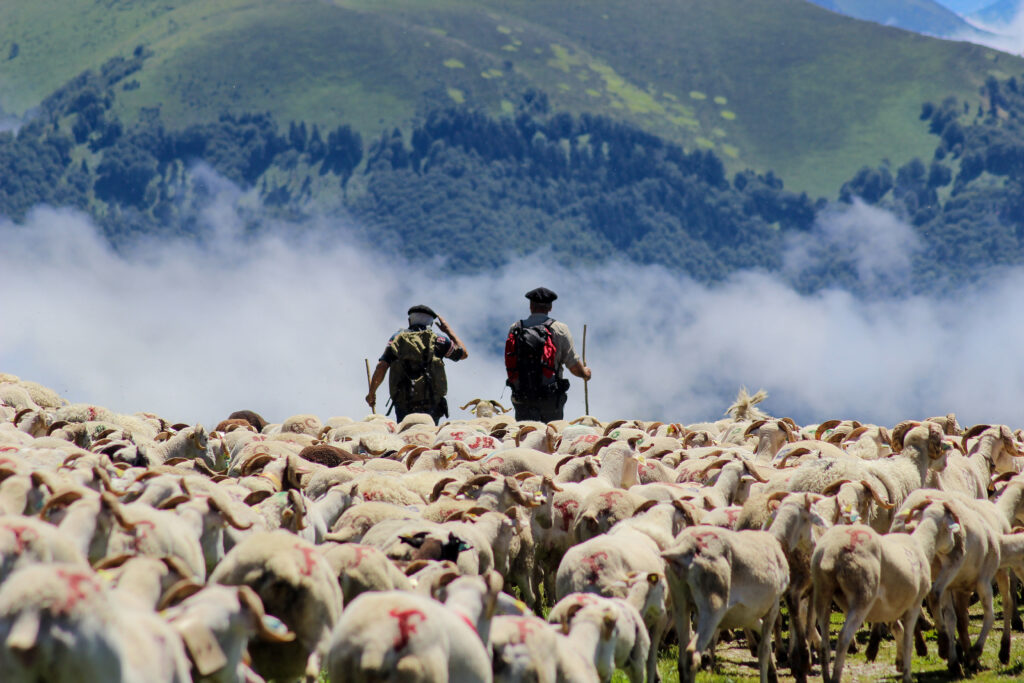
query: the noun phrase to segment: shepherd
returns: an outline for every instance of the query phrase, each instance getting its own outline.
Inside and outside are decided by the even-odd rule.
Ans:
[[[392,335],[372,375],[366,401],[371,408],[375,410],[377,389],[387,373],[391,401],[396,413],[396,420],[401,421],[408,413],[426,413],[437,423],[449,414],[446,398],[447,380],[443,360],[459,361],[469,356],[465,346],[444,318],[425,305],[414,305],[408,311],[408,327]],[[430,328],[435,321],[442,334],[437,334]]]
[[[526,293],[525,297],[530,301],[530,316],[515,323],[510,327],[505,346],[506,384],[511,388],[516,420],[534,420],[545,422],[562,419],[570,381],[563,378],[563,367],[567,367],[572,374],[588,381],[593,373],[580,359],[575,350],[571,333],[567,325],[550,317],[553,302],[558,295],[546,287],[539,287]]]

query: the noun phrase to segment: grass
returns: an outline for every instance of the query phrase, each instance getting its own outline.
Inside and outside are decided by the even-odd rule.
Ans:
[[[371,140],[390,127],[405,127],[419,111],[452,103],[451,92],[461,92],[467,104],[503,114],[528,87],[547,92],[554,110],[604,113],[687,146],[716,149],[734,171],[746,167],[774,170],[790,188],[829,196],[861,166],[889,158],[895,167],[914,156],[929,159],[936,143],[916,118],[922,103],[953,95],[974,103],[986,75],[1009,76],[1024,72],[1024,60],[976,46],[931,39],[833,14],[800,0],[752,3],[747,0],[641,0],[632,4],[605,0],[432,0],[105,0],[13,0],[0,4],[0,108],[21,115],[78,72],[146,43],[155,54],[136,78],[140,88],[119,94],[120,114],[129,121],[145,107],[158,106],[173,126],[211,119],[226,111],[269,111],[282,121],[301,120],[331,128],[347,122]],[[19,45],[16,58],[6,59],[13,42]]]
[[[1009,683],[1024,680],[1024,641],[1020,632],[1012,635],[1009,665],[1000,665],[997,655],[1002,628],[1001,606],[997,598],[996,609],[996,622],[987,639],[981,662],[982,670],[968,679],[977,683]],[[875,663],[868,663],[864,654],[867,642],[867,629],[862,627],[857,636],[858,652],[847,656],[843,673],[843,680],[853,682],[871,682],[884,681],[898,683],[901,679],[895,668],[895,644],[890,638],[882,641]],[[744,644],[720,643],[716,651],[717,666],[714,671],[700,671],[697,676],[698,683],[734,683],[759,680],[756,659],[752,657]],[[925,683],[944,683],[956,680],[947,673],[945,660],[938,657],[934,631],[926,632],[928,655],[923,657],[914,656],[912,667],[915,680]],[[663,649],[658,668],[663,681],[678,681],[677,647],[673,645]],[[971,608],[971,633],[973,638],[980,629],[982,615],[979,604]],[[833,645],[844,618],[841,613],[833,612],[831,632]],[[628,679],[622,671],[616,671],[612,683],[627,683]],[[778,672],[780,682],[794,681],[786,668]],[[820,668],[815,664],[810,679],[820,679]]]

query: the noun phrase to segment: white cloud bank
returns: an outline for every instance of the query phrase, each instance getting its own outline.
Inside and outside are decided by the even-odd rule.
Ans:
[[[1022,6],[1011,20],[1005,23],[989,23],[965,17],[966,21],[979,30],[987,32],[992,36],[981,36],[974,34],[953,37],[953,38],[979,44],[1018,56],[1024,55],[1024,6]]]
[[[962,423],[993,422],[1024,425],[1024,357],[1019,344],[1024,328],[1024,270],[1004,270],[954,297],[860,300],[841,290],[801,296],[774,274],[745,271],[716,286],[705,286],[661,268],[628,263],[565,269],[536,256],[481,275],[439,276],[435,267],[352,246],[342,226],[323,225],[290,242],[275,236],[240,242],[237,193],[223,192],[202,218],[213,232],[206,242],[139,243],[127,255],[112,252],[85,216],[39,207],[19,226],[0,220],[0,370],[49,385],[71,401],[101,404],[120,412],[153,411],[171,420],[212,425],[237,409],[254,409],[273,422],[298,413],[360,417],[367,414],[365,357],[373,366],[389,335],[404,324],[407,306],[426,302],[446,317],[470,348],[470,358],[448,368],[452,417],[465,415],[457,406],[474,397],[508,399],[501,356],[507,324],[528,312],[523,292],[542,284],[560,293],[553,314],[571,326],[579,349],[584,321],[588,324],[587,359],[595,374],[589,390],[591,413],[603,419],[626,417],[691,422],[719,418],[741,385],[768,391],[767,411],[806,423],[837,416],[893,425],[897,420],[956,412]],[[913,231],[880,210],[857,206],[826,219],[815,231],[816,250],[794,242],[787,261],[791,270],[838,249],[853,250],[861,277],[885,283],[905,276]],[[584,411],[583,382],[574,378],[566,415],[573,418]]]

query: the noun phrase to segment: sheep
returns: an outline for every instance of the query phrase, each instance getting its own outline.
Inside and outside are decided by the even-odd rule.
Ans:
[[[789,570],[784,552],[775,536],[765,531],[733,531],[702,525],[682,529],[672,548],[660,553],[666,562],[666,574],[672,598],[676,633],[680,646],[678,666],[681,680],[693,681],[701,660],[719,629],[746,628],[759,632],[758,665],[762,683],[774,678],[774,662],[770,659],[771,636],[779,611],[779,602],[789,585]],[[696,628],[691,638],[690,628],[691,612],[695,608],[697,615]]]
[[[0,665],[5,681],[32,683],[41,679],[57,683],[86,680],[127,682],[162,681],[169,683],[187,683],[191,680],[189,663],[182,645],[169,626],[150,610],[137,609],[129,602],[117,600],[92,570],[75,565],[53,564],[19,569],[0,586],[0,637],[6,646],[0,649]]]
[[[574,592],[592,592],[611,597],[624,597],[624,592],[621,588],[622,582],[631,572],[649,573],[663,571],[665,562],[661,559],[661,549],[651,537],[634,528],[626,528],[615,534],[601,534],[568,549],[563,556],[556,572],[554,596],[557,601]]]
[[[897,635],[897,666],[905,683],[911,682],[911,642],[922,604],[932,585],[926,568],[939,557],[953,555],[962,533],[955,514],[946,506],[939,504],[927,508],[909,534],[879,534],[866,525],[837,526],[826,531],[819,539],[811,560],[813,591],[812,602],[821,636],[819,659],[825,681],[839,683],[847,651],[857,630],[864,621],[893,624]],[[848,613],[837,641],[835,662],[830,671],[829,619],[833,600]]]
[[[315,546],[281,529],[250,535],[230,551],[209,577],[209,584],[248,585],[259,595],[267,612],[281,620],[297,637],[290,643],[259,643],[251,649],[254,669],[264,677],[277,678],[305,676],[314,679],[318,676],[329,642],[331,630],[342,612],[343,597],[331,565]]]
[[[990,480],[993,475],[1016,472],[1020,455],[1012,433],[1006,425],[990,426],[982,424],[974,426],[963,435],[961,442],[964,449],[970,455],[964,456],[955,453],[949,456],[946,468],[942,473],[937,475],[939,485],[935,488],[962,493],[970,497],[981,499],[986,498]],[[967,443],[974,439],[969,451]]]
[[[396,505],[391,503],[371,501],[355,504],[342,513],[332,528],[331,533],[326,536],[325,540],[340,542],[360,542],[366,532],[380,522],[390,519],[405,520],[415,519],[419,517],[416,511],[407,507]]]
[[[941,472],[946,466],[948,445],[943,440],[941,428],[933,423],[922,424],[907,422],[896,426],[893,431],[894,447],[899,449],[896,455],[880,460],[860,461],[848,456],[844,458],[826,458],[798,467],[787,480],[774,480],[768,491],[781,490],[815,492],[820,493],[837,480],[868,481],[879,493],[884,489],[888,502],[898,508],[912,491],[924,486],[930,472]],[[891,510],[883,509],[878,511],[878,524],[884,526],[891,523]]]
[[[488,648],[489,632],[502,579],[496,573],[486,577],[465,577],[449,574],[440,601],[415,593],[396,591],[363,593],[349,605],[331,633],[327,664],[330,680],[351,682],[388,680],[427,681],[491,682],[493,678]]]
[[[931,561],[932,590],[929,596],[929,606],[940,623],[940,652],[946,648],[947,637],[951,644],[955,626],[968,667],[975,667],[994,620],[992,583],[996,577],[1004,600],[1004,633],[1000,655],[1008,660],[1009,650],[1009,620],[1013,605],[1007,573],[1002,571],[1000,536],[1010,530],[1010,524],[995,505],[955,493],[923,489],[913,493],[902,506],[893,524],[892,531],[897,532],[912,528],[916,512],[932,504],[942,503],[955,516],[963,531],[960,544],[963,560],[958,563]],[[969,599],[977,591],[984,611],[982,627],[973,647],[969,643],[967,609]],[[959,654],[955,646],[949,646],[947,659],[950,672],[959,673],[961,669]]]
[[[256,638],[273,643],[286,643],[294,640],[294,634],[280,627],[279,622],[266,616],[260,597],[248,586],[230,587],[213,585],[205,587],[196,585],[191,589],[196,591],[179,603],[165,610],[163,616],[179,635],[187,648],[195,670],[195,679],[212,683],[246,683],[258,678],[245,662],[247,643]]]
[[[412,584],[404,573],[380,550],[371,546],[352,543],[337,544],[329,543],[324,546],[323,553],[337,578],[346,601],[350,602],[359,595],[368,591],[401,590],[412,590]]]
[[[624,670],[632,683],[642,683],[647,676],[651,639],[638,608],[622,598],[607,598],[589,593],[573,593],[562,598],[551,610],[547,616],[548,622],[554,624],[571,623],[575,617],[587,614],[580,607],[600,606],[610,608],[616,616],[616,641],[614,651],[614,667]],[[610,680],[612,671],[599,668],[598,672],[603,680]]]
[[[26,566],[43,563],[59,563],[88,568],[89,562],[77,544],[54,526],[37,519],[16,515],[0,515],[0,585],[16,570]]]

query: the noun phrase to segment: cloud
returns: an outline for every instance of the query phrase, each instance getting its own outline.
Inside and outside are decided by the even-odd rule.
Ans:
[[[590,412],[603,419],[635,417],[689,423],[720,418],[740,386],[769,391],[766,410],[807,424],[836,416],[884,424],[956,411],[962,423],[1001,422],[1016,426],[1024,399],[1024,357],[1017,348],[1023,319],[1018,294],[1024,286],[1024,270],[1003,270],[949,299],[883,296],[861,299],[841,290],[798,294],[781,275],[745,271],[710,287],[660,267],[622,263],[566,268],[539,254],[482,274],[445,275],[437,262],[407,262],[389,253],[357,246],[352,230],[324,219],[304,226],[283,225],[242,241],[243,205],[251,200],[223,181],[212,177],[213,197],[199,219],[210,233],[200,242],[143,240],[115,253],[84,215],[40,206],[20,225],[0,221],[0,266],[8,294],[0,305],[0,370],[49,385],[72,401],[96,403],[120,412],[152,411],[175,421],[212,425],[236,409],[253,409],[274,422],[298,414],[365,416],[366,358],[372,366],[412,303],[428,303],[446,317],[470,349],[470,358],[448,367],[452,417],[465,415],[457,406],[474,397],[508,399],[501,355],[508,324],[528,312],[524,292],[542,283],[560,293],[553,313],[571,327],[579,350],[583,325],[587,323],[587,360],[595,372],[589,388]],[[861,277],[884,286],[907,276],[906,248],[913,248],[913,231],[885,212],[861,205],[825,216],[809,241],[792,242],[788,262],[798,270],[833,245],[846,244]],[[582,381],[574,378],[566,414],[572,418],[585,412]]]
[[[1024,7],[1020,7],[1012,19],[1004,23],[996,23],[986,22],[965,16],[967,22],[984,33],[966,32],[962,35],[952,36],[951,39],[975,43],[1018,56],[1024,54]]]

